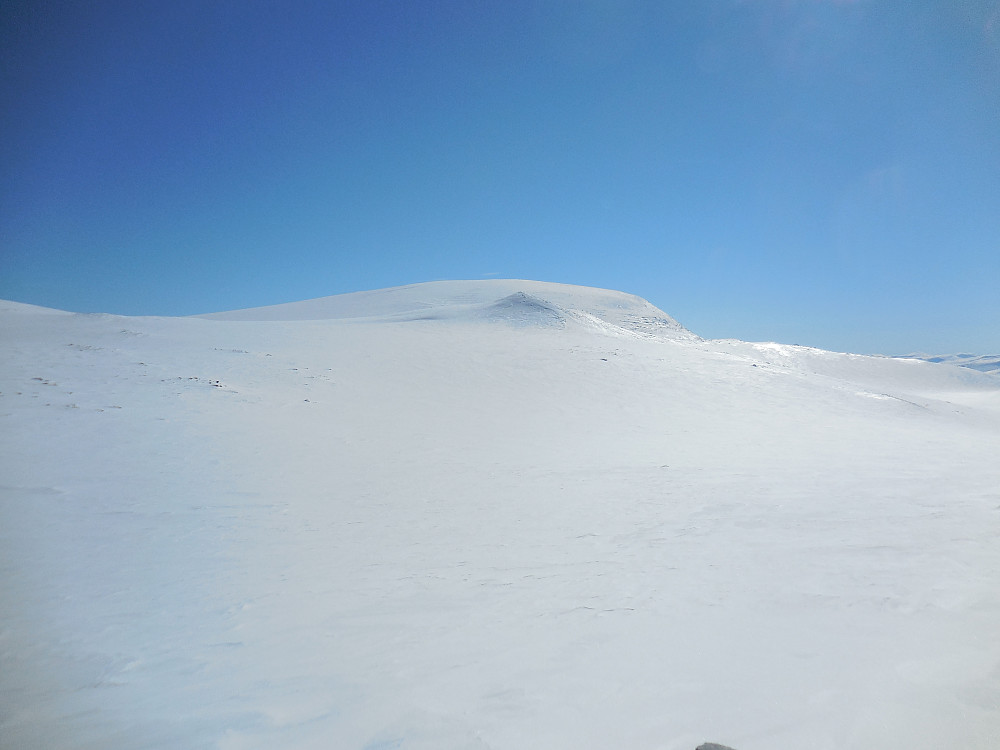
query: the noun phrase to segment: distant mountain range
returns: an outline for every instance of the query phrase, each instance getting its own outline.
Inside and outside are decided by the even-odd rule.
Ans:
[[[955,365],[972,369],[985,373],[1000,374],[1000,355],[976,355],[965,353],[941,355],[931,355],[920,353],[916,353],[902,356],[902,358],[923,360],[928,362]]]

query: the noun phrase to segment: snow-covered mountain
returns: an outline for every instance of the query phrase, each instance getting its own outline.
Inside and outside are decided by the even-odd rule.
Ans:
[[[397,322],[424,320],[443,320],[472,322],[487,321],[511,324],[562,327],[570,325],[608,329],[608,333],[668,336],[679,338],[697,338],[672,318],[640,297],[615,291],[561,284],[522,280],[479,280],[475,281],[441,281],[339,295],[294,303],[211,314],[200,316],[208,319],[250,321],[329,320],[351,320]]]
[[[532,281],[437,282],[193,318],[134,318],[66,313],[0,302],[0,738],[12,748],[590,748],[689,750],[709,740],[737,748],[995,748],[1000,724],[1000,389],[995,376],[913,360],[847,355],[784,345],[702,340],[644,300],[616,292]]]
[[[988,373],[1000,374],[1000,355],[975,355],[967,353],[940,355],[921,354],[907,354],[904,358],[918,359],[934,363],[941,363],[960,366]]]

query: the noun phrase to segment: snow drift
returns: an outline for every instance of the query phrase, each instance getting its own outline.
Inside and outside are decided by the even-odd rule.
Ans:
[[[634,748],[690,750],[709,740],[744,750],[784,748],[995,748],[1000,727],[1000,393],[996,376],[918,361],[855,356],[773,344],[702,340],[646,301],[617,292],[521,281],[434,283],[191,318],[139,318],[61,313],[6,302],[0,308],[0,738],[13,748]]]

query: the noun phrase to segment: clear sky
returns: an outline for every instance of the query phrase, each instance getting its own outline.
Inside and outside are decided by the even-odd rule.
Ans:
[[[535,279],[620,289],[645,297],[701,336],[779,341],[861,352],[960,351],[1000,353],[1000,0],[459,0],[56,2],[5,0],[0,5],[0,297],[75,311],[178,315],[263,305],[430,280],[494,277]]]

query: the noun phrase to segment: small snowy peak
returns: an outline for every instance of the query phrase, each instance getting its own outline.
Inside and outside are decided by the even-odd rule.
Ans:
[[[554,305],[546,301],[523,292],[517,292],[493,303],[483,309],[483,318],[490,321],[506,323],[515,326],[528,326],[565,327],[566,315]]]
[[[220,320],[249,321],[334,320],[390,321],[425,320],[501,320],[518,325],[541,325],[562,327],[570,319],[600,321],[597,327],[619,333],[623,331],[644,336],[694,339],[698,338],[661,310],[640,297],[618,291],[556,283],[525,280],[472,280],[431,282],[371,291],[358,292],[278,305],[207,314],[198,317]]]
[[[568,312],[544,300],[522,292],[518,292],[489,303],[465,302],[448,305],[427,305],[412,311],[388,315],[351,319],[358,320],[384,322],[436,321],[446,321],[460,323],[499,323],[517,327],[534,327],[565,328]]]

